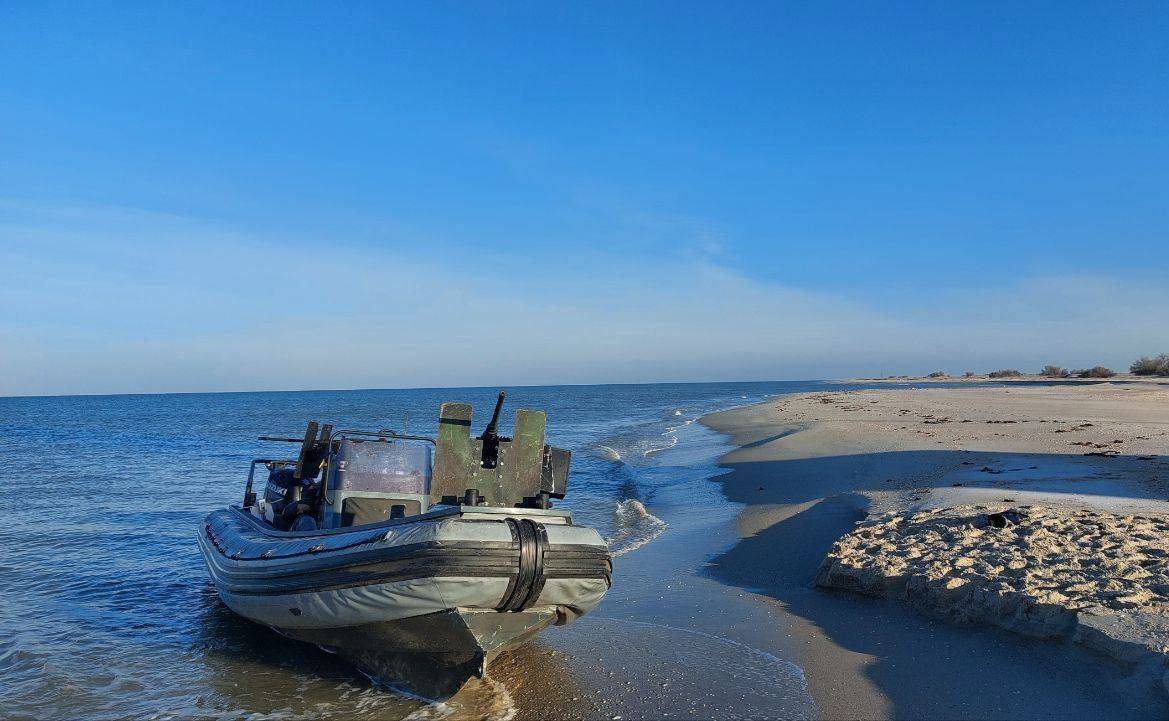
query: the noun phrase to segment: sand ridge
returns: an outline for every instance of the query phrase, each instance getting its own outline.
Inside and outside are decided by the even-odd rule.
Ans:
[[[1126,662],[1150,665],[1161,673],[1169,659],[1169,515],[1123,515],[1086,509],[1001,505],[997,507],[965,506],[886,514],[867,521],[835,544],[817,574],[816,584],[904,600],[922,612],[961,623],[987,623],[1029,635],[1077,642]]]

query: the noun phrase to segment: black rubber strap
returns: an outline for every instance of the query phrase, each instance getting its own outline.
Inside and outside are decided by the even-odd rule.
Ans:
[[[510,582],[497,609],[503,612],[518,612],[531,606],[542,591],[545,579],[544,566],[544,554],[548,543],[546,530],[543,525],[528,519],[516,519],[508,518],[506,521],[512,533],[513,539],[519,545],[519,556],[517,573]]]
[[[510,575],[509,582],[499,603],[496,607],[496,610],[502,612],[507,610],[507,608],[515,594],[516,587],[520,574],[520,566],[517,562],[516,573]],[[518,524],[515,519],[510,518],[506,518],[505,521],[511,535],[513,548],[518,548],[521,544],[518,528]]]
[[[536,543],[536,559],[534,576],[530,590],[520,606],[520,610],[524,610],[535,604],[543,590],[546,578],[545,565],[545,554],[548,544],[548,537],[545,525],[526,519],[532,526]]]

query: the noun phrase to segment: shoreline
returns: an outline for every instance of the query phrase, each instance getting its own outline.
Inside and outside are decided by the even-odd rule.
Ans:
[[[740,542],[708,564],[709,575],[767,599],[783,616],[822,718],[946,717],[951,718],[1126,718],[1169,717],[1169,705],[1157,681],[1099,653],[1065,643],[1037,640],[988,625],[958,625],[919,612],[904,602],[814,586],[817,573],[833,546],[868,517],[985,502],[992,496],[1027,494],[1030,502],[1130,512],[1169,497],[1161,468],[1166,443],[1169,426],[1169,393],[1156,382],[1135,384],[1077,380],[1065,383],[1004,385],[998,381],[916,389],[883,389],[796,394],[702,417],[702,424],[728,436],[736,448],[719,459],[729,473],[718,478],[728,499],[745,505],[736,522]],[[1122,439],[1119,455],[1076,443],[1101,444]]]

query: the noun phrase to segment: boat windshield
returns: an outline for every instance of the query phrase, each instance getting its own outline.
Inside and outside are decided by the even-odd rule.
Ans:
[[[432,462],[430,444],[406,440],[376,440],[344,439],[340,443],[329,465],[329,489],[336,491],[361,491],[425,496],[429,494]]]

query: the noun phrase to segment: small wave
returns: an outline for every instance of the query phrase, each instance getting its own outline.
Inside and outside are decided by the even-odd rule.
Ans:
[[[618,461],[622,460],[621,454],[615,449],[606,445],[597,445],[593,450],[601,457],[609,460]]]
[[[694,629],[678,627],[637,620],[608,617],[596,617],[600,620],[671,631],[696,636],[735,648],[747,654],[761,658],[780,666],[801,682],[806,684],[806,677],[802,668],[794,662],[780,658],[771,653],[729,638]]]
[[[599,677],[630,674],[649,689],[660,684],[663,691],[643,700],[614,698],[610,711],[623,712],[624,717],[679,718],[759,718],[816,719],[818,715],[802,669],[794,663],[747,643],[702,630],[623,618],[588,616],[579,625],[562,628],[557,636],[570,636],[581,649],[581,666],[592,665],[588,672]],[[742,694],[727,694],[725,689],[740,689]],[[612,713],[606,713],[603,718],[616,718]],[[744,640],[750,642],[754,638],[747,634]],[[702,701],[701,713],[695,706]]]
[[[485,721],[510,721],[515,717],[517,710],[512,697],[504,685],[486,675],[481,679],[471,679],[451,698],[445,701],[435,702],[417,710],[405,717],[404,721],[435,721],[448,719],[455,721],[470,719],[477,719]]]
[[[615,531],[613,535],[606,539],[613,557],[624,555],[649,543],[662,534],[668,526],[664,521],[650,513],[641,502],[635,499],[628,499],[617,503],[614,509]]]
[[[663,451],[671,449],[678,443],[678,439],[675,434],[676,428],[672,428],[661,434],[661,445],[653,444],[644,450],[642,455],[647,458]],[[647,439],[646,444],[652,443]]]

